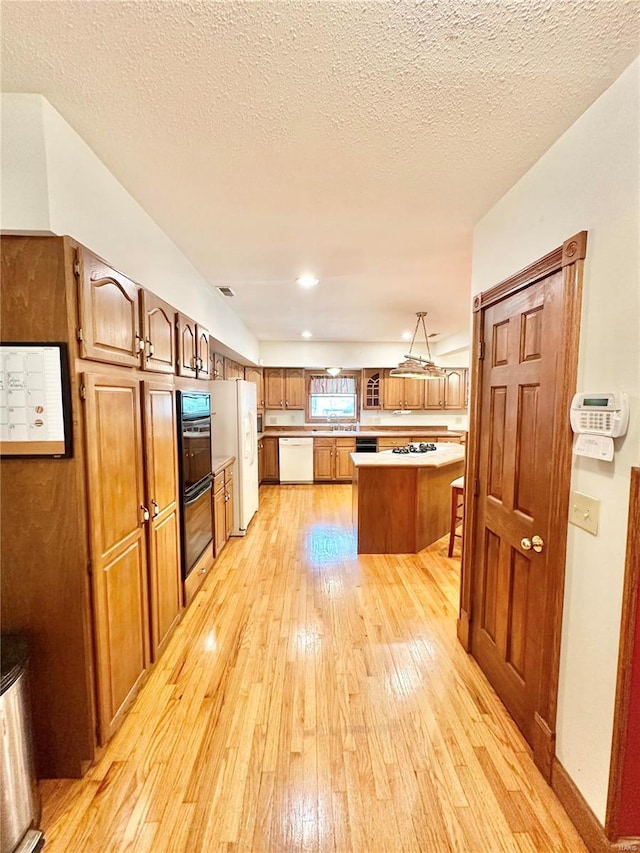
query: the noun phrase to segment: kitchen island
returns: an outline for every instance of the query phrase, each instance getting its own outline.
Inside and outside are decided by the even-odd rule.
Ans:
[[[450,520],[451,481],[464,474],[464,447],[456,444],[436,444],[436,450],[425,453],[396,454],[391,451],[376,453],[351,453],[354,470],[352,491],[353,499],[353,520],[357,530],[357,552],[363,554],[416,553],[448,533]]]

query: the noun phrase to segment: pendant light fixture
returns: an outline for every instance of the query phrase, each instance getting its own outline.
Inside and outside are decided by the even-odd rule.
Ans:
[[[438,379],[445,376],[444,370],[436,366],[431,356],[428,338],[426,330],[425,319],[427,312],[421,311],[416,314],[417,319],[415,329],[408,354],[404,358],[405,360],[399,363],[398,367],[394,368],[389,371],[389,376],[402,378],[421,379]],[[426,359],[419,355],[413,353],[413,348],[420,324],[422,325],[428,357]]]

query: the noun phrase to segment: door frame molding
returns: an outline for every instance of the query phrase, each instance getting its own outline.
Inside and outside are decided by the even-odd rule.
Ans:
[[[623,789],[623,774],[627,758],[627,746],[631,707],[632,667],[635,645],[635,636],[637,612],[640,607],[640,504],[640,467],[631,467],[624,587],[623,589],[620,640],[612,745],[612,749],[605,828],[605,832],[610,841],[616,841],[620,836],[619,828]]]
[[[482,360],[484,356],[484,312],[488,307],[554,273],[563,270],[563,288],[562,339],[566,346],[558,353],[556,413],[568,413],[571,400],[576,388],[584,264],[587,242],[587,231],[582,231],[567,239],[562,245],[495,286],[475,296],[473,302],[473,329],[471,363],[471,389],[469,435],[467,455],[459,618],[457,624],[458,637],[465,650],[474,655],[471,641],[472,589],[475,573],[477,497],[477,485],[480,457],[480,440],[479,431],[482,395]],[[551,447],[552,477],[548,555],[548,586],[546,591],[543,633],[552,640],[543,650],[532,748],[535,762],[549,783],[555,751],[555,725],[556,719],[569,500],[572,452],[572,434],[568,416],[556,419]]]

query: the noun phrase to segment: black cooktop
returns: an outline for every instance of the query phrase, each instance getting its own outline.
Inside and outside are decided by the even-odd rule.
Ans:
[[[436,444],[422,442],[420,443],[411,443],[405,446],[393,448],[392,452],[400,454],[423,453],[437,450]]]

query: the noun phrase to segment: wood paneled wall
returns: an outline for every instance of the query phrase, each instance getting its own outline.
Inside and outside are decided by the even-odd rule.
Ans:
[[[74,457],[69,459],[5,458],[0,464],[1,510],[1,557],[2,631],[26,631],[30,649],[31,693],[38,776],[81,776],[86,763],[94,758],[94,711],[91,699],[92,650],[89,614],[88,563],[84,499],[85,489],[77,386],[72,368],[73,429]],[[39,341],[72,341],[77,308],[73,293],[68,291],[66,274],[73,264],[61,239],[4,237],[2,241],[2,295],[0,319],[3,341],[32,342],[37,328]],[[73,366],[74,351],[69,354]]]

